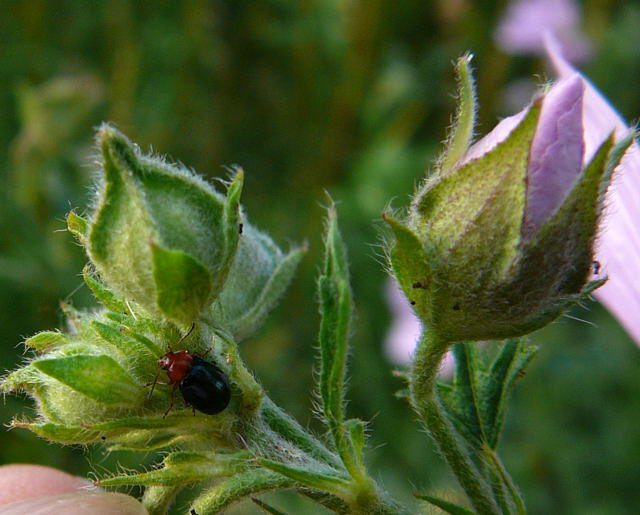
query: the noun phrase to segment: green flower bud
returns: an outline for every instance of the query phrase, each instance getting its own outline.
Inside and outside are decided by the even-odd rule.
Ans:
[[[216,299],[223,287],[235,255],[239,237],[239,199],[244,174],[238,169],[225,198],[204,181],[187,170],[143,154],[123,135],[108,124],[99,129],[97,140],[102,154],[103,178],[96,203],[87,228],[81,239],[94,266],[107,286],[143,307],[152,314],[160,314],[169,319],[186,324],[191,322]],[[70,229],[77,234],[79,225],[75,216],[70,221]]]
[[[300,260],[305,252],[305,248],[295,248],[285,255],[266,234],[262,233],[247,223],[245,219],[235,259],[223,290],[213,307],[213,317],[215,321],[229,330],[237,341],[246,338],[257,330],[288,286]]]
[[[212,417],[200,413],[195,418],[190,409],[183,409],[182,400],[177,400],[173,411],[163,418],[176,394],[171,386],[159,385],[151,389],[153,381],[166,382],[166,374],[158,367],[158,359],[167,352],[169,345],[175,346],[181,336],[172,323],[155,321],[128,310],[121,299],[85,271],[85,281],[98,298],[116,308],[124,307],[123,311],[81,312],[65,306],[70,328],[68,333],[46,331],[27,339],[24,344],[37,353],[25,366],[8,374],[0,384],[0,392],[22,391],[31,395],[37,403],[39,418],[34,422],[14,421],[13,426],[26,427],[48,439],[63,443],[81,443],[104,442],[112,448],[148,450],[178,443],[188,446],[210,446],[232,438],[231,427],[235,419],[237,402],[224,412]],[[204,327],[199,327],[180,347],[196,353],[218,354],[222,348],[220,341],[212,337]],[[226,369],[226,363],[220,357],[210,357],[216,364]]]
[[[591,281],[594,239],[606,189],[613,171],[630,142],[628,138],[615,146],[612,138],[605,140],[585,166],[582,115],[583,81],[576,76],[557,84],[522,112],[502,122],[488,135],[470,148],[475,106],[473,85],[468,68],[468,58],[458,62],[461,81],[461,104],[453,134],[439,168],[417,192],[406,217],[401,221],[385,215],[395,237],[389,253],[392,268],[404,292],[425,324],[445,341],[500,339],[526,334],[548,324],[586,294],[602,284],[603,280]]]

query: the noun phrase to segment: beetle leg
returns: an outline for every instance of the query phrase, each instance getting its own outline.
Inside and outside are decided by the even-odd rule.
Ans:
[[[168,408],[165,412],[163,416],[164,419],[167,415],[168,415],[172,408],[173,408],[174,404],[175,385],[174,386],[171,391],[170,404]]]

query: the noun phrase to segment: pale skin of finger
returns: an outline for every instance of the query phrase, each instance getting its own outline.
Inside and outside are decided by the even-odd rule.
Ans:
[[[84,479],[48,467],[16,464],[12,465],[0,466],[0,515],[35,514],[39,515],[65,513],[71,515],[91,514],[102,515],[114,515],[129,514],[143,515],[147,512],[140,503],[131,497],[121,494],[103,492]]]

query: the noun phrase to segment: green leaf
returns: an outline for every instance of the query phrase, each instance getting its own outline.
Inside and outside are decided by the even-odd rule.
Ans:
[[[446,512],[452,515],[474,515],[474,512],[468,509],[451,502],[432,496],[424,494],[414,494],[417,498],[428,502],[436,506]]]
[[[338,228],[335,208],[331,206],[327,216],[325,242],[325,255],[323,272],[318,281],[318,285],[321,319],[319,335],[320,351],[320,362],[319,385],[323,412],[337,448],[343,462],[352,475],[357,477],[363,475],[362,454],[354,447],[350,433],[345,426],[344,406],[346,367],[349,334],[353,307],[351,295],[346,249]]]
[[[457,343],[452,349],[455,361],[455,376],[453,389],[456,394],[450,398],[454,404],[453,409],[472,435],[480,441],[485,441],[487,429],[484,423],[481,403],[483,394],[479,380],[479,362],[476,343]]]
[[[276,473],[262,469],[254,469],[236,475],[218,484],[206,491],[194,501],[190,508],[199,515],[207,515],[217,513],[234,503],[246,497],[276,489],[290,488],[294,481]]]
[[[132,406],[140,403],[144,396],[144,391],[121,365],[107,355],[74,355],[58,358],[37,360],[32,363],[33,367],[63,384],[101,404],[116,406]]]
[[[271,429],[298,447],[312,457],[333,467],[340,467],[341,464],[337,457],[326,448],[323,443],[302,428],[299,423],[292,418],[267,397],[264,400],[261,407],[261,413],[267,423]]]
[[[440,396],[451,420],[470,446],[478,453],[482,452],[484,445],[493,450],[497,447],[506,412],[509,393],[516,381],[520,377],[537,352],[537,348],[527,344],[526,338],[509,339],[503,344],[499,353],[490,366],[489,370],[485,370],[478,355],[477,343],[458,343],[453,348],[455,363],[455,375],[453,385],[437,385]]]
[[[475,124],[476,109],[476,103],[475,86],[470,67],[470,63],[472,58],[472,54],[466,54],[458,59],[456,67],[458,79],[458,107],[455,121],[445,147],[445,151],[442,157],[438,173],[444,175],[453,169],[455,165],[464,155],[467,151],[472,141]]]
[[[501,351],[492,364],[490,372],[484,379],[483,391],[484,409],[487,425],[486,443],[492,450],[497,447],[501,430],[504,422],[509,394],[515,383],[523,374],[529,364],[538,352],[538,348],[528,344],[526,338],[519,338],[506,341],[502,346]]]
[[[167,318],[186,324],[193,322],[207,305],[212,286],[210,275],[206,268],[195,258],[179,250],[166,250],[155,244],[151,244],[154,281],[155,279],[157,303],[158,307]]]

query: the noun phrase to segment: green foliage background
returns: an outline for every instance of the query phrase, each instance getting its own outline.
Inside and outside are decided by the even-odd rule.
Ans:
[[[350,415],[374,420],[369,458],[373,472],[397,497],[409,499],[414,488],[456,499],[455,485],[404,402],[393,397],[402,384],[393,377],[382,346],[391,319],[384,298],[385,274],[381,264],[379,215],[390,198],[400,207],[435,156],[455,106],[452,61],[468,49],[475,53],[482,132],[515,108],[506,101],[509,86],[545,71],[541,60],[503,55],[491,39],[505,1],[392,1],[288,0],[155,2],[32,0],[0,3],[0,181],[0,370],[12,368],[23,359],[19,341],[37,331],[63,326],[59,300],[90,307],[92,300],[78,275],[86,259],[64,227],[63,216],[70,208],[86,206],[92,170],[92,127],[108,119],[146,149],[152,147],[210,177],[226,176],[224,165],[239,163],[248,172],[243,203],[252,221],[283,245],[308,239],[310,250],[290,291],[264,330],[243,345],[244,354],[274,399],[312,428],[312,382],[318,322],[314,282],[321,254],[320,228],[326,189],[338,201],[342,231],[349,247],[357,317],[351,365]],[[632,514],[640,503],[640,374],[640,352],[609,314],[594,302],[571,313],[596,327],[566,317],[533,337],[544,349],[516,390],[500,452],[525,494],[531,513]],[[637,85],[640,74],[640,5],[634,1],[584,0],[584,29],[595,45],[593,58],[583,69],[630,120],[640,113]],[[104,455],[100,449],[61,448],[37,439],[24,430],[0,433],[0,463],[27,462],[56,466],[80,476],[138,464],[139,456]],[[17,413],[32,414],[29,401],[8,396],[0,407],[0,423],[5,424]]]

